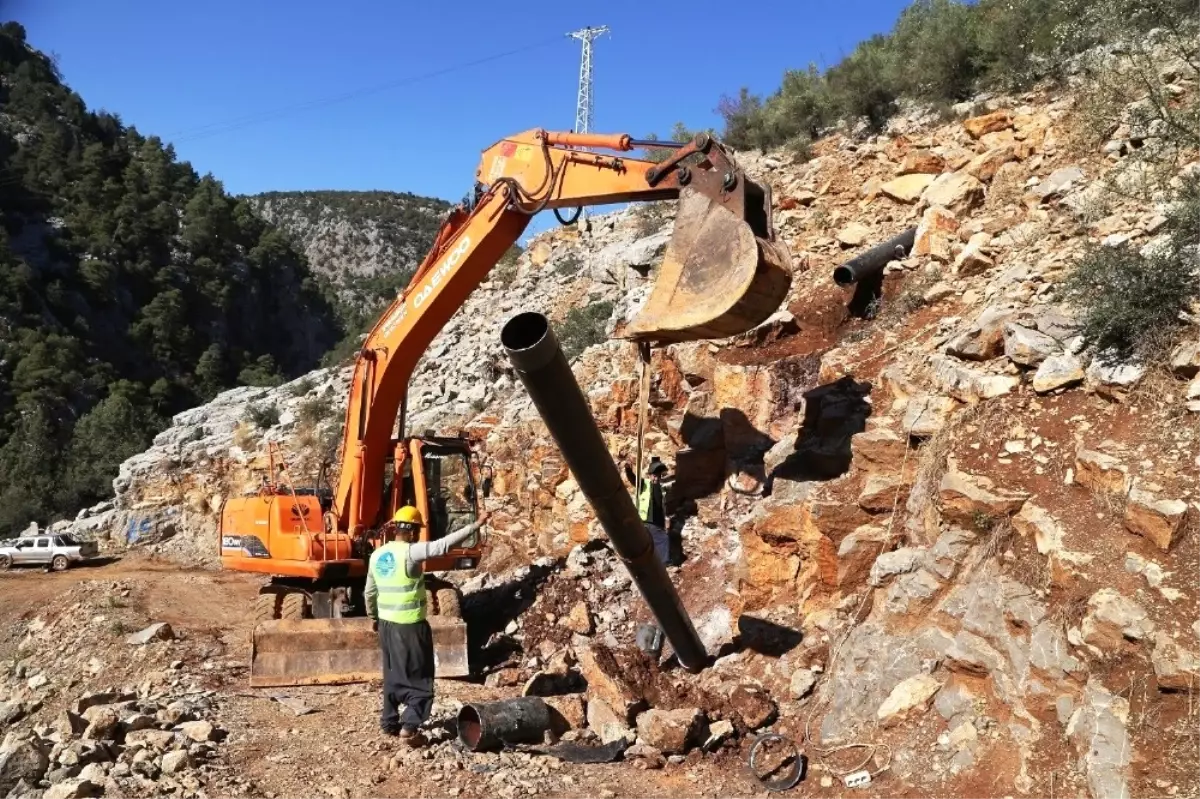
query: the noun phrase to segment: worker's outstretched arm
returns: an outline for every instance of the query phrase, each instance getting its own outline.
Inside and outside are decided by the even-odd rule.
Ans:
[[[411,563],[416,564],[429,559],[443,556],[460,543],[465,540],[487,521],[489,514],[485,512],[474,522],[436,541],[418,542],[410,544],[408,558]]]

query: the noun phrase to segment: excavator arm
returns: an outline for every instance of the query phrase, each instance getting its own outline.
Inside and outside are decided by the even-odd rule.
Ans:
[[[727,337],[755,327],[778,308],[790,288],[790,255],[773,230],[769,189],[748,179],[717,141],[703,133],[661,163],[598,153],[578,148],[602,148],[620,153],[665,143],[636,141],[627,135],[574,134],[532,129],[497,142],[483,152],[475,181],[484,190],[470,211],[456,206],[441,227],[432,248],[406,287],[372,328],[358,354],[347,406],[339,479],[329,524],[356,536],[376,522],[383,500],[380,481],[398,415],[402,415],[409,379],[428,345],[530,223],[532,216],[543,210],[632,201],[680,199],[675,228],[652,294],[625,331],[625,337],[654,344]]]
[[[677,148],[669,159],[657,164],[620,155],[638,147],[665,145],[659,142],[639,142],[626,135],[580,135],[535,129],[501,140],[484,151],[476,176],[479,191],[471,205],[453,208],[412,280],[371,329],[357,357],[347,404],[338,483],[322,532],[314,534],[304,523],[304,508],[320,508],[315,497],[280,496],[234,498],[222,512],[222,563],[236,569],[281,575],[256,598],[250,677],[252,687],[355,682],[379,677],[381,653],[369,619],[334,613],[346,593],[360,590],[365,565],[359,545],[401,498],[402,459],[411,458],[412,493],[429,496],[423,464],[427,449],[454,452],[456,442],[404,439],[406,389],[418,361],[438,333],[541,210],[630,201],[679,200],[674,229],[650,296],[622,334],[642,346],[730,336],[758,325],[779,307],[790,286],[790,256],[772,228],[770,190],[747,179],[717,141],[703,135]],[[466,630],[453,586],[433,590],[434,657],[439,677],[469,674]],[[389,455],[394,459],[392,495],[386,497],[383,480]],[[306,619],[306,603],[315,608],[318,596],[329,608]],[[246,541],[259,542],[265,532],[272,546],[246,550]],[[439,480],[451,460],[432,457]],[[399,444],[391,435],[400,419]],[[605,155],[582,148],[611,150]]]

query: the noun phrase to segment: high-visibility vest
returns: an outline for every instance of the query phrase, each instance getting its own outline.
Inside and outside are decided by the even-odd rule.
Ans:
[[[393,623],[408,624],[419,622],[426,618],[426,592],[423,572],[415,578],[407,576],[406,566],[409,544],[405,542],[392,541],[372,552],[369,562],[369,568],[378,591],[377,604],[379,618]]]
[[[637,508],[639,516],[644,522],[648,520],[651,505],[652,493],[652,484],[647,480],[640,481],[640,488],[637,499]]]

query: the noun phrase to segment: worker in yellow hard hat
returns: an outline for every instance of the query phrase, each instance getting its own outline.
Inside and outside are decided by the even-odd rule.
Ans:
[[[396,511],[386,533],[387,543],[371,553],[364,596],[368,614],[376,624],[382,652],[383,690],[382,731],[388,735],[398,735],[408,746],[420,746],[425,742],[418,729],[428,718],[433,705],[435,672],[432,632],[426,617],[427,602],[422,561],[443,555],[466,539],[487,521],[489,514],[485,511],[472,523],[436,541],[418,541],[425,523],[420,510],[407,504]],[[403,718],[398,710],[402,704],[404,708]]]

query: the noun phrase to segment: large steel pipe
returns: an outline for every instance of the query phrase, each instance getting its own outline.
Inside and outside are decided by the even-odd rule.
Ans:
[[[916,228],[915,226],[878,245],[835,268],[833,276],[836,283],[843,286],[853,284],[882,271],[890,261],[906,257],[915,240]]]
[[[703,668],[709,657],[663,565],[654,552],[652,540],[621,478],[582,393],[546,317],[538,312],[523,312],[511,318],[502,328],[501,341],[508,357],[547,426],[577,482],[683,666],[693,672]]]

